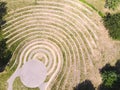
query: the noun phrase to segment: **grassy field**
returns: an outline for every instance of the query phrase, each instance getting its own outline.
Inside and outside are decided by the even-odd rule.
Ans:
[[[30,5],[34,5],[35,4],[35,0],[0,0],[3,1],[7,2],[8,12],[11,11],[13,11],[20,8]]]
[[[104,15],[108,10],[104,8],[105,0],[85,0],[87,1],[81,0],[76,1],[64,0],[67,2],[56,0],[47,0],[41,3],[41,1],[36,5],[36,0],[3,0],[7,2],[8,10],[8,15],[5,17],[7,21],[6,27],[2,30],[5,37],[9,38],[8,42],[8,46],[14,51],[14,55],[11,60],[12,63],[16,61],[15,67],[10,71],[8,70],[12,64],[6,68],[5,72],[0,74],[0,90],[7,90],[7,85],[6,81],[12,74],[15,70],[17,65],[18,65],[20,60],[22,61],[22,64],[30,58],[34,58],[42,60],[50,67],[48,71],[50,71],[48,75],[47,81],[51,80],[48,88],[47,89],[51,88],[54,90],[70,90],[80,82],[86,79],[90,79],[94,84],[97,87],[101,80],[98,69],[108,62],[115,62],[115,59],[118,58],[118,54],[120,50],[119,42],[115,43],[110,38],[106,30],[103,25],[102,20],[100,16],[100,12]],[[32,89],[26,87],[21,83],[20,78],[16,78],[13,85],[13,90],[39,90],[38,88]],[[48,65],[50,63],[54,64],[54,67]],[[109,12],[118,12],[119,10],[114,11]],[[59,64],[62,67],[58,68]],[[43,55],[43,58],[39,57]],[[16,9],[21,9],[17,11]],[[60,69],[58,71],[55,69]],[[60,2],[60,4],[57,3]],[[53,79],[50,78],[53,77]],[[41,49],[39,50],[36,49]]]
[[[39,90],[39,88],[28,88],[23,85],[19,77],[17,77],[14,82],[13,85],[13,90]]]

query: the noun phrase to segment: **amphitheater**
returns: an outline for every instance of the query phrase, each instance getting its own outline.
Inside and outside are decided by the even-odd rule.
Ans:
[[[101,83],[101,79],[99,73],[99,68],[107,62],[109,62],[109,59],[114,58],[111,56],[114,56],[115,50],[108,51],[112,54],[108,55],[107,51],[105,53],[105,49],[107,50],[112,47],[115,45],[111,43],[111,39],[109,39],[108,35],[101,21],[101,17],[99,16],[97,12],[87,5],[83,3],[78,0],[36,0],[36,4],[27,6],[20,8],[17,9],[13,11],[9,11],[7,16],[6,17],[7,22],[3,31],[4,36],[8,39],[7,43],[10,49],[11,47],[12,51],[14,51],[8,67],[9,67],[9,72],[13,70],[15,72],[11,74],[11,76],[24,65],[28,61],[33,59],[41,61],[46,67],[47,71],[47,75],[46,80],[43,82],[46,83],[45,90],[73,90],[73,88],[81,82],[87,79],[91,80],[95,86],[96,87]],[[18,79],[14,81],[12,90],[39,90],[39,88],[34,88],[30,89],[30,88],[25,86],[22,84],[20,79]],[[31,66],[29,67],[33,67],[35,66]],[[8,81],[10,77],[10,76],[9,76]]]

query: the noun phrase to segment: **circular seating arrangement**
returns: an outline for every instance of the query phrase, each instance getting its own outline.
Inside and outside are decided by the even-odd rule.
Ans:
[[[52,88],[52,90],[67,90],[71,90],[71,88],[75,85],[76,85],[81,81],[85,79],[89,73],[88,72],[90,69],[91,73],[95,74],[94,69],[94,65],[93,61],[94,57],[94,51],[97,47],[98,37],[98,33],[99,27],[95,21],[91,19],[92,15],[94,14],[94,10],[93,10],[82,3],[76,0],[59,0],[61,1],[55,0],[38,0],[36,5],[27,6],[10,12],[9,13],[6,19],[7,21],[6,26],[8,26],[3,29],[3,33],[6,38],[9,38],[7,42],[8,46],[14,50],[13,56],[10,63],[10,69],[12,69],[17,66],[16,70],[17,70],[23,66],[27,61],[32,59],[39,60],[44,63],[47,69],[47,76],[46,80],[47,84],[46,87],[48,90]]]

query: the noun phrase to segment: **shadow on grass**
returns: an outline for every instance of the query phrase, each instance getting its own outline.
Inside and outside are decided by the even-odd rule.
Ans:
[[[87,80],[83,81],[83,82],[79,84],[75,87],[74,88],[73,90],[95,90],[94,86],[93,85],[90,80]]]

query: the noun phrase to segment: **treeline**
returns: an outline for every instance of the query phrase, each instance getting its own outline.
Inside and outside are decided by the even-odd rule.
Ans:
[[[12,52],[7,48],[7,44],[6,43],[7,39],[3,37],[5,36],[2,35],[2,24],[3,26],[6,22],[6,20],[4,20],[4,16],[7,14],[7,10],[6,3],[4,2],[0,2],[0,72],[4,71],[6,66],[7,65],[9,61],[12,56]]]
[[[105,8],[107,8],[115,10],[120,4],[120,0],[106,0],[105,3]]]
[[[0,2],[0,31],[1,29],[3,24],[7,23],[6,22],[4,19],[4,17],[7,13],[7,9],[6,4],[5,2]]]
[[[109,31],[110,36],[114,39],[120,40],[120,13],[113,14],[107,13],[105,17],[104,15],[103,21],[104,19],[104,24],[105,26]]]

